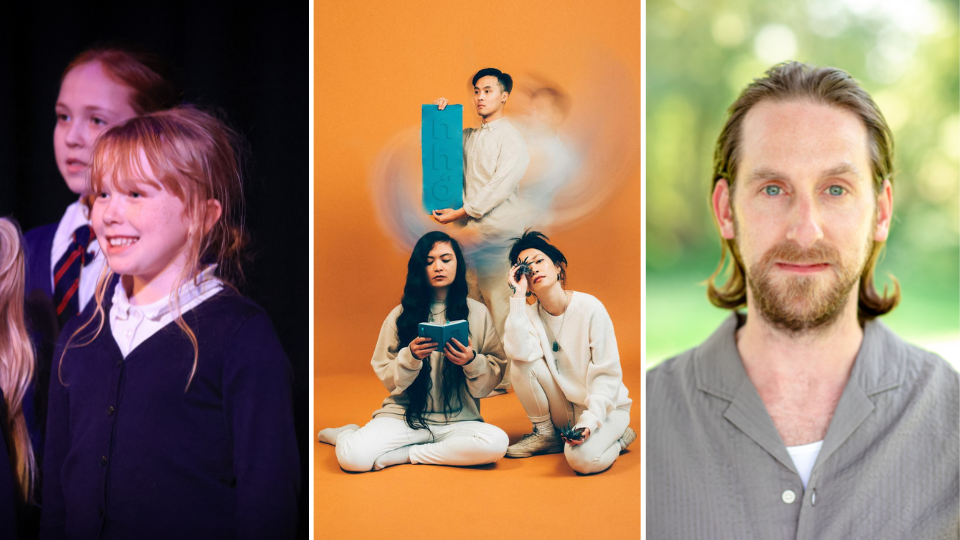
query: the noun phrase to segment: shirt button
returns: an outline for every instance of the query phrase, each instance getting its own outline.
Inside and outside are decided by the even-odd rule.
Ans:
[[[126,335],[127,339],[128,338],[132,337],[133,333],[131,330],[128,330],[125,335]]]
[[[102,456],[101,459],[101,466],[106,466],[108,461],[106,457],[107,456]]]
[[[795,501],[796,495],[793,490],[788,489],[783,492],[781,496],[781,500],[786,504],[790,504]]]
[[[115,410],[116,409],[112,406],[109,406],[107,410],[108,417],[114,414]]]
[[[817,496],[816,489],[813,489],[811,495],[811,506],[815,506],[816,504]]]

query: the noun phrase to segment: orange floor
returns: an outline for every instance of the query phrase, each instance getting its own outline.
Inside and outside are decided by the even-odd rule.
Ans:
[[[566,464],[562,454],[515,460],[504,458],[494,465],[470,468],[417,465],[401,465],[377,472],[354,474],[343,472],[338,466],[333,447],[315,442],[315,539],[442,539],[521,538],[525,540],[581,538],[588,540],[603,538],[635,539],[640,537],[640,443],[639,439],[606,473],[587,477],[577,476]],[[354,423],[363,425],[379,405],[386,392],[371,372],[365,375],[329,375],[316,377],[314,442],[318,428]],[[531,428],[519,402],[513,393],[481,401],[481,410],[485,420],[504,429],[513,443]],[[640,418],[639,393],[641,387],[639,369],[624,378],[634,402],[631,425],[639,433]]]

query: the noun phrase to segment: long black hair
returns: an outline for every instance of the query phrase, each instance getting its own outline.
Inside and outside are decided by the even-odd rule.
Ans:
[[[447,292],[446,301],[446,321],[467,320],[469,313],[467,302],[468,287],[466,277],[466,263],[459,244],[447,234],[433,230],[421,237],[416,244],[408,262],[406,282],[401,302],[402,310],[397,319],[397,332],[400,345],[406,345],[417,337],[419,323],[428,321],[433,297],[433,288],[426,276],[427,256],[437,243],[448,243],[454,252],[457,265],[455,277]],[[413,429],[429,429],[422,419],[432,387],[430,359],[426,359],[416,379],[404,392],[409,399],[405,414],[405,422]],[[462,404],[460,393],[465,380],[462,367],[445,360],[441,374],[441,388],[442,410],[447,417],[452,416],[461,410]]]

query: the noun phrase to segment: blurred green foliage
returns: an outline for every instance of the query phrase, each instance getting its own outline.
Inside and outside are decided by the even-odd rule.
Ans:
[[[909,341],[935,349],[956,364],[960,363],[960,66],[957,1],[931,0],[647,0],[646,138],[647,367],[700,343],[727,314],[710,306],[701,282],[711,274],[719,259],[719,242],[708,204],[714,144],[728,107],[747,84],[777,62],[790,59],[842,68],[855,76],[878,103],[894,133],[896,150],[895,217],[885,256],[878,268],[879,286],[889,273],[895,275],[903,290],[903,303],[884,321]]]

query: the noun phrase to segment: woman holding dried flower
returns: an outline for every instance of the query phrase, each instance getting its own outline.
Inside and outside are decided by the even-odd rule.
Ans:
[[[378,470],[403,463],[466,466],[492,463],[503,457],[509,440],[503,430],[483,422],[479,410],[480,398],[487,396],[501,382],[505,361],[502,347],[489,311],[483,304],[467,297],[466,264],[458,243],[445,233],[433,231],[419,239],[408,262],[408,272],[401,304],[392,310],[383,324],[371,363],[375,372],[390,393],[372,419],[362,428],[354,424],[321,430],[318,437],[320,442],[336,445],[337,460],[344,470],[356,472]],[[469,327],[469,341],[463,344],[452,338],[445,346],[418,336],[418,324],[430,322],[439,324],[466,319]]]
[[[566,259],[560,250],[548,242],[548,237],[538,231],[528,231],[512,245],[509,257],[513,265],[507,278],[514,291],[504,331],[504,348],[511,362],[513,387],[533,425],[534,431],[507,449],[507,457],[529,457],[533,455],[564,452],[567,462],[578,474],[593,474],[606,470],[637,436],[628,426],[631,401],[622,380],[622,371],[612,322],[601,302],[590,294],[565,290]],[[534,295],[537,301],[529,306],[525,298]]]

